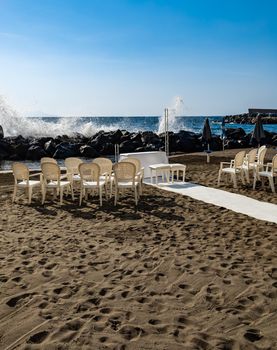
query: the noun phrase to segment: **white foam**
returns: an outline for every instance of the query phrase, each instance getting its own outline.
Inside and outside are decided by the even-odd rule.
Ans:
[[[5,136],[14,136],[21,135],[28,138],[30,136],[35,137],[65,135],[71,136],[75,133],[80,133],[86,136],[91,136],[100,130],[109,131],[118,129],[117,125],[106,126],[106,125],[96,125],[91,122],[84,123],[80,123],[80,118],[76,117],[62,117],[57,120],[50,119],[47,121],[37,118],[27,118],[19,114],[11,107],[7,104],[3,97],[0,96],[0,123],[4,130]]]
[[[168,129],[169,131],[178,132],[180,129],[180,124],[177,117],[183,115],[183,111],[184,105],[183,99],[179,96],[178,96],[176,97],[175,97],[172,103],[170,108],[168,108]],[[165,130],[165,118],[164,113],[162,117],[160,120],[158,131],[158,133],[163,133]]]

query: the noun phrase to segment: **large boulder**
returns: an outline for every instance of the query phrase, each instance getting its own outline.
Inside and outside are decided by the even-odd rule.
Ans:
[[[27,154],[28,150],[31,146],[27,143],[18,143],[20,144],[15,144],[13,147],[13,154],[12,159],[15,160],[21,160],[27,158]]]
[[[13,153],[11,145],[7,142],[3,141],[5,140],[0,140],[0,160],[9,159],[11,154]]]
[[[227,139],[239,140],[243,138],[246,134],[244,130],[241,128],[226,128],[225,134]]]
[[[56,150],[56,144],[54,140],[53,139],[48,141],[44,144],[44,149],[47,154],[48,155],[52,157],[54,154]]]
[[[123,153],[130,152],[134,152],[137,148],[141,147],[141,143],[137,142],[138,141],[127,140],[125,141],[123,141],[120,145],[120,152]]]
[[[115,144],[119,144],[121,140],[122,135],[123,137],[122,131],[118,129],[119,130],[114,131],[110,133],[110,137],[111,143]]]
[[[80,152],[81,156],[88,158],[94,158],[98,156],[99,154],[94,148],[88,145],[84,145],[80,147]]]
[[[33,145],[29,147],[26,154],[26,159],[35,161],[36,160],[40,160],[41,158],[46,156],[46,153],[42,147],[38,145]]]
[[[80,154],[78,146],[75,144],[67,142],[63,142],[58,145],[57,146],[55,152],[53,156],[56,159],[65,159],[71,157],[76,157]]]

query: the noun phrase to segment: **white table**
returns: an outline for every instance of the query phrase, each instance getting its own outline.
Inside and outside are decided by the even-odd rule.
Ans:
[[[144,178],[150,178],[151,174],[150,170],[149,165],[161,163],[166,164],[168,164],[168,157],[167,157],[165,152],[159,151],[155,151],[151,152],[142,152],[126,153],[120,154],[120,156],[119,160],[125,159],[129,157],[138,159],[141,161],[141,165],[144,169]]]
[[[162,178],[163,183],[164,182],[166,178],[167,182],[170,182],[170,178],[172,183],[174,183],[174,176],[176,172],[176,178],[178,182],[180,172],[182,172],[182,181],[185,182],[185,179],[186,165],[178,163],[164,164],[166,163],[158,163],[160,164],[155,164],[149,165],[150,173],[151,183],[153,183],[153,178],[155,175],[155,179],[156,185],[158,182],[158,178],[159,174]]]
[[[167,181],[168,182],[169,182],[170,176],[170,164],[160,163],[158,164],[153,164],[149,166],[150,172],[151,183],[153,183],[153,172],[155,175],[155,180],[157,185],[158,181],[158,177],[159,173],[162,177],[163,182],[164,181],[166,177]]]

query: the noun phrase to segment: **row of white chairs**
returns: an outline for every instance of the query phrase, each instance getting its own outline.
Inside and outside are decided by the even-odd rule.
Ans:
[[[257,180],[262,180],[262,186],[264,186],[264,180],[268,179],[272,192],[275,193],[274,178],[277,177],[277,155],[274,156],[271,162],[265,164],[264,161],[267,149],[266,146],[262,146],[258,149],[251,150],[247,155],[245,151],[238,152],[235,157],[231,162],[221,162],[218,177],[218,187],[220,184],[221,178],[223,174],[230,175],[231,179],[232,179],[234,188],[237,188],[237,176],[240,175],[241,180],[244,185],[245,183],[244,175],[248,184],[250,182],[250,173],[253,172],[253,189],[255,189]]]
[[[103,190],[108,198],[108,190],[111,198],[114,191],[114,203],[117,204],[119,193],[131,188],[134,192],[136,206],[139,198],[142,193],[143,171],[139,160],[135,158],[129,158],[113,165],[110,159],[104,158],[97,158],[89,163],[84,163],[81,159],[72,157],[65,160],[66,173],[63,174],[56,160],[52,158],[41,158],[41,173],[30,174],[29,168],[24,163],[14,163],[12,167],[15,181],[12,201],[15,201],[18,189],[22,189],[26,191],[28,195],[28,202],[31,204],[33,189],[41,186],[42,198],[42,204],[45,202],[47,191],[52,190],[55,196],[60,195],[60,204],[62,204],[64,191],[71,192],[72,200],[74,200],[74,192],[79,186],[80,190],[80,197],[79,204],[82,204],[83,196],[87,199],[89,193],[99,192],[100,206],[102,205]],[[39,177],[39,180],[33,180],[33,177]]]

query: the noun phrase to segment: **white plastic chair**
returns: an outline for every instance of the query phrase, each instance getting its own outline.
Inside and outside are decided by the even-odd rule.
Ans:
[[[255,164],[255,170],[257,174],[258,180],[259,178],[259,174],[258,176],[259,170],[264,168],[264,161],[267,150],[266,146],[261,146],[258,150],[257,156],[257,160]]]
[[[71,185],[71,181],[67,180],[68,179],[68,175],[61,175],[61,173],[60,169],[58,165],[52,162],[46,162],[41,164],[42,170],[43,179],[42,184],[42,204],[44,204],[46,196],[47,190],[51,189],[52,190],[53,190],[55,195],[60,193],[60,204],[64,203],[63,202],[63,196],[64,188],[67,188],[67,194],[70,188],[71,190],[72,199],[74,200],[74,196],[73,189]]]
[[[100,202],[100,206],[102,206],[102,196],[103,190],[105,187],[106,199],[107,197],[107,183],[108,179],[106,175],[103,179],[100,176],[100,167],[98,164],[94,163],[83,163],[79,165],[79,170],[81,178],[81,183],[80,198],[79,205],[81,205],[83,196],[85,196],[86,201],[88,197],[88,190],[93,190],[91,191],[97,190],[99,193]]]
[[[41,185],[41,180],[30,180],[31,177],[40,176],[41,176],[41,173],[30,174],[29,169],[25,164],[21,163],[14,163],[12,166],[13,173],[15,182],[14,185],[14,189],[13,193],[12,202],[14,203],[17,193],[18,189],[22,189],[26,191],[28,194],[28,204],[30,204],[32,199],[32,194],[33,188],[42,186]]]
[[[115,198],[114,203],[116,206],[119,195],[120,190],[124,191],[126,189],[131,189],[134,191],[135,203],[137,206],[138,202],[139,190],[140,180],[137,175],[136,171],[136,167],[133,163],[125,161],[124,162],[120,162],[115,164],[113,168],[114,169],[115,181]]]
[[[252,149],[254,150],[249,151],[245,158],[242,166],[244,173],[246,177],[247,182],[250,183],[250,172],[253,171],[253,175],[254,175],[256,168],[256,163],[257,149]]]
[[[237,188],[237,174],[240,174],[243,185],[244,183],[243,170],[242,166],[244,161],[245,153],[245,151],[241,151],[236,154],[235,159],[230,162],[221,162],[220,165],[219,173],[218,178],[218,185],[219,187],[222,173],[228,174],[231,175],[232,181],[233,179],[234,188]],[[224,167],[225,165],[229,165],[225,168]]]
[[[65,166],[69,181],[70,180],[73,191],[74,191],[75,182],[76,184],[80,183],[81,179],[79,172],[79,165],[83,163],[81,159],[73,157],[70,157],[65,159]]]
[[[57,164],[57,160],[53,158],[49,157],[45,157],[41,158],[40,162],[41,164],[46,163],[52,163]]]
[[[97,158],[95,158],[92,162],[99,165],[100,169],[100,179],[105,179],[106,177],[109,185],[110,197],[111,198],[112,196],[112,191],[114,180],[114,175],[112,170],[113,166],[113,164],[111,160],[107,158],[101,157]]]
[[[271,189],[273,193],[275,193],[274,178],[275,177],[277,177],[277,155],[275,155],[272,160],[272,162],[263,167],[264,169],[260,171],[258,170],[254,175],[254,180],[253,189],[257,188],[256,187],[256,184],[257,178],[262,178],[262,187],[264,187],[264,178],[268,178]]]
[[[131,157],[129,157],[121,160],[120,162],[128,162],[134,164],[136,169],[136,174],[137,180],[139,183],[139,191],[141,195],[142,193],[142,187],[144,176],[144,169],[145,168],[141,167],[141,162],[139,159]]]

